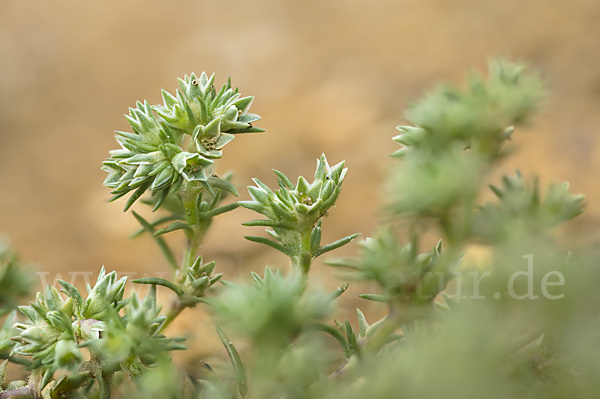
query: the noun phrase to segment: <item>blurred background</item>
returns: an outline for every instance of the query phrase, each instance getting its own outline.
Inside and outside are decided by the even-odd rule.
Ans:
[[[242,200],[249,198],[245,188],[255,176],[270,185],[277,183],[271,167],[292,176],[312,176],[317,158],[324,152],[332,164],[345,160],[350,171],[336,207],[324,222],[324,241],[331,241],[354,232],[372,233],[380,217],[381,185],[392,163],[388,157],[398,146],[391,141],[397,125],[403,123],[403,109],[424,92],[439,82],[460,82],[470,68],[484,69],[487,59],[499,55],[523,61],[540,71],[550,86],[551,96],[530,128],[517,130],[513,143],[521,151],[505,161],[495,176],[519,168],[527,177],[540,172],[543,182],[570,180],[574,192],[587,193],[587,213],[572,223],[568,231],[581,233],[585,240],[598,240],[597,228],[600,214],[600,137],[600,3],[596,0],[549,2],[545,0],[375,0],[367,1],[349,0],[175,1],[153,2],[133,0],[115,2],[6,0],[0,1],[0,233],[13,241],[23,260],[34,263],[51,281],[59,272],[65,280],[76,271],[90,271],[94,278],[101,265],[140,277],[168,270],[159,250],[148,236],[131,241],[127,238],[139,227],[131,215],[122,213],[123,201],[108,205],[109,190],[101,186],[106,174],[99,169],[109,150],[116,148],[113,130],[130,130],[123,114],[140,99],[159,104],[161,87],[173,93],[178,86],[176,78],[192,72],[216,72],[216,85],[224,83],[229,75],[242,94],[256,96],[251,112],[260,113],[265,134],[240,136],[228,146],[218,165],[219,174],[233,169]],[[286,261],[265,247],[243,240],[243,234],[260,234],[260,229],[239,226],[254,216],[248,211],[240,209],[216,219],[201,252],[231,279],[240,278],[242,269],[262,270],[266,264],[286,266]],[[176,233],[169,239],[177,247],[183,238]],[[317,264],[314,273],[327,273],[324,268]],[[341,253],[352,254],[356,248],[347,248]]]

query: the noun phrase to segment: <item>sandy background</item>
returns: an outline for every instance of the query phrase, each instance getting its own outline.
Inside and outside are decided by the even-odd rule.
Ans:
[[[514,142],[523,150],[501,167],[510,173],[518,166],[527,176],[539,171],[544,182],[570,180],[574,191],[587,193],[588,213],[570,229],[593,235],[600,211],[600,190],[597,179],[600,168],[600,1],[594,0],[549,1],[545,0],[447,0],[193,1],[54,1],[4,0],[0,4],[0,234],[9,237],[24,258],[53,280],[57,271],[68,279],[70,271],[97,271],[100,266],[127,272],[156,274],[167,269],[159,251],[148,237],[129,242],[128,237],[138,226],[131,215],[121,213],[123,202],[108,205],[109,191],[101,185],[106,175],[99,169],[109,150],[116,148],[113,131],[129,129],[123,114],[139,99],[159,103],[161,87],[174,93],[179,75],[215,71],[219,85],[230,75],[243,94],[256,96],[252,110],[262,116],[263,135],[241,136],[227,147],[218,171],[236,170],[235,183],[242,189],[255,176],[271,185],[276,183],[271,167],[293,176],[313,174],[316,158],[324,151],[332,164],[345,159],[350,171],[336,208],[324,224],[324,241],[355,232],[371,233],[376,223],[381,183],[391,163],[386,156],[398,147],[391,140],[408,102],[439,81],[459,82],[470,67],[483,68],[487,59],[498,54],[524,60],[545,75],[553,94],[532,129],[517,131]],[[207,259],[218,259],[218,268],[234,280],[246,266],[261,271],[265,264],[283,264],[285,260],[241,236],[261,231],[239,226],[254,215],[242,209],[217,219],[202,251]],[[174,235],[174,244],[182,237]]]

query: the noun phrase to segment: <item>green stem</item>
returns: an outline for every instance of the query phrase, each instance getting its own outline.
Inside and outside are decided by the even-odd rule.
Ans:
[[[386,343],[391,335],[406,321],[402,314],[399,313],[396,305],[390,303],[390,308],[388,316],[384,320],[382,325],[375,331],[373,335],[364,341],[364,348],[365,352],[377,353]]]
[[[103,375],[98,378],[98,379],[100,398],[101,399],[110,399],[111,397],[111,391],[110,376]]]
[[[300,249],[298,257],[292,258],[292,262],[300,278],[304,283],[307,281],[310,268],[312,262],[311,239],[311,233],[312,229],[306,229],[300,233]]]
[[[186,182],[184,186],[182,198],[185,212],[186,223],[191,227],[191,231],[187,235],[187,243],[184,255],[182,272],[184,272],[186,268],[191,267],[198,255],[198,250],[207,230],[210,225],[210,219],[203,218],[197,207],[198,196],[203,188],[198,186],[192,182]]]
[[[38,387],[42,378],[42,373],[40,369],[34,370],[29,378],[28,384],[25,386],[10,390],[0,392],[0,399],[41,399],[42,397]]]
[[[455,233],[455,228],[453,222],[448,214],[446,214],[439,218],[439,224],[445,241],[448,246],[454,246],[455,242],[457,241]]]
[[[99,399],[111,399],[111,381],[113,374],[120,369],[120,365],[117,363],[110,366],[104,363],[94,354],[92,354],[90,360],[90,369],[94,376],[98,384],[99,390]]]
[[[207,230],[210,225],[210,219],[203,218],[198,209],[197,204],[198,196],[203,188],[191,182],[185,182],[182,194],[182,199],[184,207],[186,223],[192,228],[187,234],[187,241],[181,266],[179,269],[177,278],[179,285],[184,281],[186,270],[192,266],[198,256],[199,248]],[[179,298],[175,298],[170,309],[166,319],[160,331],[164,331],[179,314],[187,307]]]
[[[166,319],[159,332],[163,332],[171,323],[186,307],[179,299],[180,298],[174,298],[173,304],[172,305],[167,315]]]

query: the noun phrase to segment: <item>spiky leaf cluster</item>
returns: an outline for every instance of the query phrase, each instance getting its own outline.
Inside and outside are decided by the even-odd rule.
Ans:
[[[98,332],[104,328],[104,322],[113,314],[119,311],[125,304],[123,297],[126,278],[117,279],[116,272],[106,273],[103,267],[94,286],[87,285],[88,297],[84,298],[74,286],[65,281],[58,281],[63,287],[63,291],[67,296],[66,300],[55,287],[47,286],[45,293],[37,293],[35,301],[28,306],[22,306],[18,309],[28,318],[27,322],[14,324],[21,333],[14,339],[17,343],[14,348],[14,352],[26,356],[31,356],[33,361],[40,367],[44,367],[51,372],[59,368],[74,369],[82,360],[77,344],[81,341],[100,337]]]
[[[403,134],[393,137],[395,141],[403,145],[403,149],[397,151],[394,155],[401,156],[414,152],[424,151],[437,153],[442,152],[450,145],[458,144],[464,148],[472,148],[476,151],[492,158],[498,157],[502,143],[510,137],[513,125],[524,123],[537,107],[544,93],[542,81],[537,75],[528,71],[520,65],[501,60],[490,61],[488,77],[484,77],[476,73],[472,73],[465,88],[446,86],[439,87],[414,104],[406,113],[406,119],[415,126],[400,126],[396,128]]]
[[[569,192],[569,186],[567,182],[549,185],[544,196],[540,191],[538,180],[528,181],[517,171],[516,176],[503,176],[501,187],[491,186],[492,190],[498,199],[495,203],[489,202],[483,205],[475,223],[475,233],[489,240],[504,240],[510,237],[535,236],[540,236],[556,225],[575,217],[583,211],[584,195],[574,195]]]
[[[233,89],[230,80],[217,92],[214,86],[214,73],[210,78],[203,72],[198,78],[194,73],[179,80],[181,90],[174,96],[163,90],[163,105],[154,107],[155,111],[169,125],[175,129],[190,134],[198,152],[207,157],[213,159],[219,158],[223,155],[221,149],[234,138],[233,134],[263,132],[263,129],[253,127],[252,123],[260,119],[258,115],[248,112],[253,101],[253,96],[242,97],[237,88]]]
[[[303,176],[299,177],[295,186],[281,171],[273,170],[278,177],[279,189],[272,190],[258,179],[253,179],[257,186],[249,186],[248,188],[252,201],[239,201],[240,205],[266,216],[266,219],[256,220],[244,223],[247,226],[264,226],[274,228],[268,232],[274,240],[270,240],[262,237],[246,236],[247,239],[268,245],[284,253],[293,259],[299,257],[305,251],[312,259],[348,243],[355,238],[357,234],[352,235],[325,246],[321,246],[321,233],[320,220],[335,203],[339,195],[343,181],[347,172],[343,161],[330,167],[324,154],[318,160],[313,182],[309,183]]]
[[[274,272],[267,266],[263,277],[253,272],[252,275],[254,282],[248,285],[239,285],[227,282],[227,287],[214,304],[216,312],[224,326],[241,333],[263,344],[270,345],[286,344],[291,337],[301,332],[310,322],[319,320],[328,315],[332,310],[332,302],[329,295],[320,291],[313,290],[303,295],[305,284],[294,276],[284,277],[279,270]]]
[[[388,196],[387,200],[390,212],[398,214],[407,214],[425,217],[443,218],[463,204],[470,204],[475,200],[484,176],[488,169],[488,164],[484,158],[474,152],[466,153],[462,148],[448,147],[444,153],[435,155],[427,153],[407,157],[401,168],[397,169],[388,182]]]
[[[371,324],[368,323],[365,316],[361,310],[357,308],[358,330],[354,329],[348,320],[343,323],[335,319],[335,327],[327,324],[322,324],[318,325],[321,330],[331,335],[341,345],[345,359],[348,361],[354,356],[362,357],[363,347],[365,343],[385,322],[385,317]]]
[[[268,226],[272,225],[292,229],[300,230],[308,228],[312,229],[320,218],[324,216],[329,208],[333,206],[339,194],[341,186],[347,172],[343,161],[334,166],[330,167],[324,154],[318,160],[313,182],[309,183],[302,175],[298,179],[295,186],[290,179],[281,172],[274,170],[278,177],[279,189],[274,191],[257,179],[253,179],[257,186],[249,186],[248,190],[253,201],[240,201],[240,205],[262,214],[267,217],[263,224]],[[258,221],[250,223],[260,225]]]
[[[94,287],[87,286],[88,296],[84,299],[80,292],[68,282],[60,281],[66,298],[54,287],[48,286],[45,293],[38,293],[35,301],[28,306],[23,306],[19,308],[28,320],[14,325],[19,334],[11,339],[16,343],[12,352],[31,358],[35,367],[45,369],[45,382],[50,380],[56,370],[61,368],[73,371],[82,363],[83,359],[80,348],[88,346],[91,356],[106,362],[102,365],[111,373],[122,369],[130,373],[139,373],[142,366],[152,365],[161,353],[182,348],[176,339],[166,338],[158,333],[166,318],[159,315],[160,309],[156,305],[155,288],[142,302],[135,294],[127,299],[123,299],[124,288],[126,277],[118,279],[115,272],[106,273],[103,267]],[[125,316],[120,316],[119,310],[126,308]]]
[[[194,297],[203,297],[207,289],[219,281],[223,275],[223,273],[214,274],[215,266],[215,261],[204,264],[201,256],[199,256],[192,265],[186,270],[186,274],[183,280],[182,286],[184,294]]]
[[[109,173],[104,183],[107,187],[111,188],[114,200],[134,191],[125,205],[126,210],[142,195],[149,190],[154,198],[154,209],[158,209],[170,193],[176,192],[184,182],[196,181],[206,186],[208,175],[206,171],[213,161],[221,157],[223,147],[233,139],[235,134],[264,131],[251,125],[259,116],[247,113],[254,97],[243,97],[227,82],[218,93],[213,86],[214,74],[209,78],[203,72],[199,78],[193,74],[180,80],[181,89],[175,97],[163,90],[164,106],[152,106],[145,102],[138,102],[136,108],[131,108],[127,119],[134,132],[118,132],[116,137],[121,149],[111,151],[111,155],[103,164],[103,170]]]
[[[177,284],[164,278],[152,277],[142,278],[131,281],[138,284],[159,285],[168,288],[178,295],[178,301],[184,306],[193,306],[199,302],[203,301],[203,297],[206,295],[206,291],[220,280],[223,275],[222,273],[214,274],[216,262],[214,261],[204,264],[202,256],[198,256],[192,264],[192,265],[186,268],[184,273],[179,280]]]
[[[453,277],[453,270],[456,264],[456,260],[442,256],[442,241],[429,251],[418,254],[417,243],[410,243],[403,246],[399,244],[391,229],[383,229],[376,236],[360,241],[361,255],[355,259],[343,259],[328,262],[330,265],[351,269],[356,279],[376,282],[383,290],[383,295],[364,294],[362,298],[387,302],[394,301],[417,303],[428,303],[439,293],[444,290],[447,284]]]
[[[122,317],[114,313],[106,321],[103,333],[101,338],[88,341],[84,345],[89,345],[91,349],[104,363],[104,367],[115,370],[122,369],[134,375],[140,375],[143,366],[151,366],[166,352],[186,348],[180,344],[181,339],[168,338],[159,333],[167,317],[160,315],[161,308],[156,305],[156,296],[153,288],[152,294],[142,300],[134,293],[129,299],[126,309],[126,314]]]
[[[36,367],[42,367],[53,372],[58,368],[74,369],[82,360],[77,344],[77,339],[72,325],[74,310],[74,304],[71,298],[65,300],[55,287],[47,286],[45,293],[38,292],[35,301],[28,306],[22,306],[18,309],[27,317],[28,321],[23,323],[17,323],[13,326],[20,331],[18,336],[12,339],[17,342],[13,350],[17,354],[31,357]]]
[[[498,60],[490,63],[487,77],[472,73],[465,88],[447,86],[434,90],[413,105],[406,113],[406,119],[415,126],[398,126],[401,133],[393,139],[404,147],[392,155],[403,158],[403,165],[395,171],[389,185],[389,205],[394,213],[436,218],[446,236],[464,237],[470,221],[470,211],[475,201],[483,179],[493,165],[503,154],[503,146],[513,132],[513,126],[525,122],[538,105],[544,92],[541,79],[521,66],[506,61]],[[451,233],[447,222],[452,219],[457,219]]]

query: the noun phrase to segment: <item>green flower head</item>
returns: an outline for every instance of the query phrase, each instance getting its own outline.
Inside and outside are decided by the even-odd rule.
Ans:
[[[213,85],[214,75],[209,78],[204,72],[198,77],[193,74],[180,80],[181,90],[174,96],[163,90],[163,105],[152,106],[147,103],[138,102],[136,108],[132,108],[126,117],[133,132],[116,132],[116,139],[122,148],[110,152],[110,156],[103,164],[102,169],[109,174],[103,185],[112,189],[113,201],[133,191],[125,207],[125,211],[142,195],[148,190],[156,198],[154,210],[158,209],[169,194],[177,191],[185,181],[207,182],[206,168],[213,164],[213,160],[222,157],[222,148],[234,139],[234,134],[260,132],[265,130],[251,126],[253,122],[261,119],[258,115],[247,113],[254,97],[241,97],[237,89],[232,89],[230,82],[226,83],[217,93]]]

